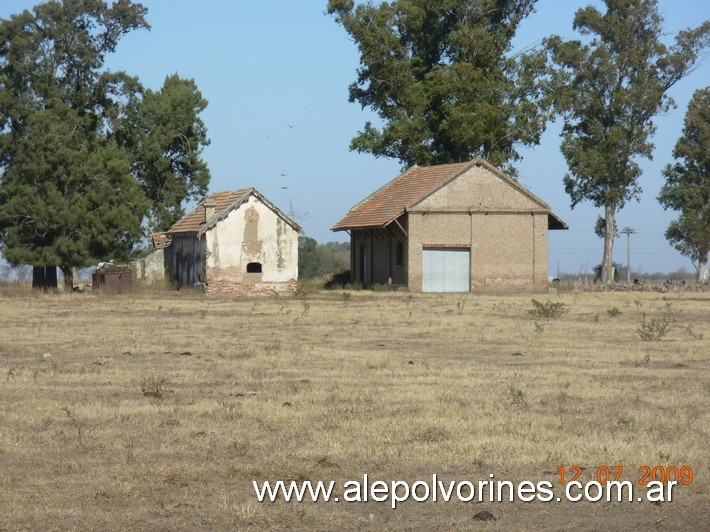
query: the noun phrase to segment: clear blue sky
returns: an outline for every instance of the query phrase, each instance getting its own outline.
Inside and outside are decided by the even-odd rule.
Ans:
[[[359,60],[355,46],[332,18],[324,14],[326,0],[145,0],[151,31],[137,31],[123,38],[108,67],[137,75],[146,86],[158,90],[166,76],[175,72],[184,78],[193,78],[210,104],[203,115],[212,143],[203,153],[212,173],[210,192],[253,186],[287,212],[294,212],[307,234],[320,242],[348,239],[345,233],[330,233],[329,228],[349,211],[351,206],[400,173],[399,162],[350,152],[349,141],[367,120],[377,120],[373,114],[347,101],[347,87],[354,79]],[[667,244],[663,234],[674,213],[664,212],[655,199],[662,184],[661,168],[671,161],[671,151],[682,130],[684,113],[693,91],[710,83],[710,63],[706,63],[670,91],[678,106],[666,116],[658,118],[653,161],[643,161],[642,202],[629,204],[618,216],[618,226],[633,226],[639,233],[632,237],[632,267],[648,272],[693,269],[690,263]],[[602,242],[592,231],[599,211],[586,203],[572,210],[561,180],[568,169],[560,152],[559,124],[552,124],[539,146],[523,151],[524,159],[518,163],[521,183],[550,204],[555,212],[570,225],[570,231],[550,232],[549,271],[554,276],[558,264],[562,272],[578,272],[601,262]],[[571,19],[579,6],[602,3],[572,0],[538,0],[537,12],[522,24],[515,46],[522,49],[553,33],[572,37]],[[710,18],[710,3],[706,0],[661,0],[659,4],[669,35]],[[0,17],[6,18],[40,2],[29,0],[1,0]],[[624,235],[616,243],[615,261],[626,264],[626,243]]]

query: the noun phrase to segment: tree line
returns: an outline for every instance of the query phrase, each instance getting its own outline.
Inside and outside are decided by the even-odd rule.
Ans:
[[[656,0],[605,0],[603,11],[591,5],[576,11],[573,24],[578,40],[549,35],[538,47],[515,54],[512,45],[517,30],[534,11],[537,0],[394,0],[387,2],[328,0],[326,11],[344,28],[359,49],[360,65],[348,99],[376,112],[382,125],[367,122],[351,141],[351,150],[399,160],[404,166],[462,162],[480,154],[514,177],[520,147],[537,145],[548,123],[557,116],[563,120],[561,148],[570,171],[562,178],[573,208],[581,202],[591,202],[604,213],[595,224],[604,240],[601,280],[611,283],[616,213],[641,193],[639,159],[652,157],[654,118],[675,106],[667,91],[694,70],[710,41],[710,20],[677,34],[668,45]],[[49,0],[0,22],[0,249],[11,264],[33,264],[37,285],[56,285],[56,265],[61,269],[68,287],[72,284],[72,268],[111,259],[128,260],[146,233],[167,229],[184,214],[182,203],[205,195],[211,175],[200,154],[209,141],[200,114],[208,104],[193,81],[170,75],[158,92],[145,88],[135,76],[105,69],[106,59],[128,32],[149,29],[146,7],[128,0]],[[684,131],[673,152],[674,161],[665,168],[666,183],[658,197],[663,207],[680,212],[665,234],[670,242],[698,266],[698,279],[706,282],[710,237],[709,88],[697,90],[687,110]]]
[[[10,264],[33,264],[33,285],[43,288],[57,286],[56,266],[62,270],[67,287],[73,284],[72,268],[112,259],[121,261],[129,259],[146,232],[165,230],[184,215],[183,200],[205,195],[211,175],[200,154],[209,141],[200,114],[208,104],[193,81],[172,73],[157,92],[143,87],[138,78],[121,71],[113,72],[105,68],[106,57],[115,51],[122,37],[132,31],[149,29],[146,7],[128,0],[118,0],[110,6],[100,0],[47,1],[0,22],[0,248]]]
[[[675,106],[667,91],[692,72],[710,42],[710,21],[678,33],[668,46],[656,0],[604,0],[605,11],[590,5],[576,11],[572,27],[581,37],[568,40],[553,34],[533,49],[513,54],[512,41],[519,27],[534,10],[536,0],[396,0],[388,2],[357,2],[353,0],[329,0],[327,10],[351,37],[361,56],[356,80],[349,87],[349,99],[373,110],[382,120],[379,128],[368,121],[352,140],[351,149],[381,157],[397,158],[404,166],[461,162],[480,155],[515,177],[514,163],[520,157],[515,148],[537,145],[549,121],[558,116],[563,122],[561,150],[570,169],[563,179],[573,207],[588,200],[604,212],[595,224],[604,241],[601,281],[611,283],[616,214],[629,200],[638,199],[641,192],[639,159],[652,157],[654,118]],[[672,223],[666,234],[669,241],[698,266],[698,280],[707,281],[707,261],[710,248],[710,179],[708,161],[708,87],[697,90],[688,109],[684,132],[673,153],[676,162],[665,169],[666,183],[659,197],[663,206],[681,212],[678,220]]]

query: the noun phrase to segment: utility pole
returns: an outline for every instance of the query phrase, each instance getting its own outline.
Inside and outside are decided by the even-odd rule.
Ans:
[[[637,233],[633,228],[626,226],[619,232],[627,235],[627,283],[630,284],[631,282],[631,275],[630,252],[630,235]]]

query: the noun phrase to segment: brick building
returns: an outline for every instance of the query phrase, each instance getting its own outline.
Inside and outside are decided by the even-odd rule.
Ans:
[[[156,251],[162,254],[165,275],[179,287],[203,287],[208,294],[245,295],[293,294],[297,288],[298,268],[298,233],[302,230],[299,226],[253,188],[212,194],[194,210],[166,231],[155,236]]]
[[[425,167],[412,167],[353,207],[347,215],[333,227],[332,231],[348,231],[351,237],[351,279],[366,286],[387,283],[407,286],[411,291],[436,292],[458,292],[500,290],[542,291],[547,289],[548,273],[548,230],[567,229],[567,225],[553,213],[547,204],[482,158],[478,157],[468,162]]]

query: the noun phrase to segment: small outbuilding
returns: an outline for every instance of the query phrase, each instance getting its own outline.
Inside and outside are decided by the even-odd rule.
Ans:
[[[552,212],[549,205],[482,158],[478,157],[468,162],[424,167],[414,166],[354,206],[344,218],[332,227],[332,231],[347,231],[351,238],[351,281],[365,285],[388,284],[404,286],[415,292],[515,291],[546,291],[548,280],[548,230],[568,229],[567,225]]]
[[[133,273],[130,265],[125,264],[121,265],[116,265],[111,262],[107,263],[100,263],[96,269],[92,273],[92,290],[103,290],[108,292],[119,293],[130,291],[132,285]]]
[[[208,294],[235,295],[287,295],[296,292],[298,275],[298,235],[301,230],[300,226],[253,188],[214,193],[166,232],[152,235],[153,255],[144,261],[143,276],[155,279],[156,264],[161,258],[165,276],[178,287],[192,287],[204,289]]]

